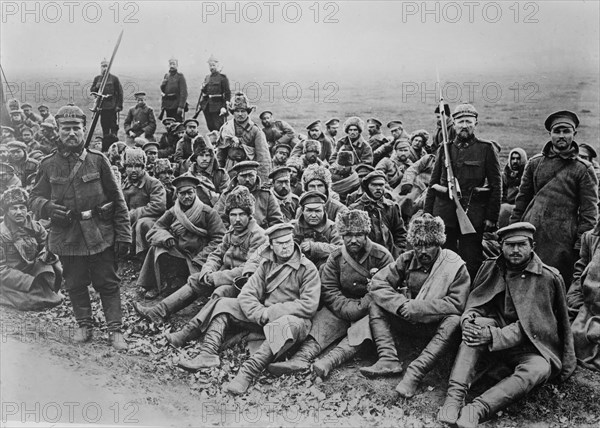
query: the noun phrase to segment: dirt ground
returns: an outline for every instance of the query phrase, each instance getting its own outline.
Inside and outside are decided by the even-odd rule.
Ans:
[[[179,327],[198,310],[201,300],[173,318],[169,324],[159,326],[137,319],[130,302],[139,298],[134,283],[140,262],[128,261],[121,266],[124,319],[130,350],[122,354],[109,347],[97,296],[93,300],[95,318],[98,324],[93,342],[85,345],[75,345],[69,340],[75,326],[68,300],[56,308],[40,313],[25,313],[3,308],[0,317],[2,337],[0,348],[2,426],[22,426],[34,422],[49,426],[96,424],[115,426],[269,426],[385,426],[430,427],[440,426],[435,419],[437,408],[442,404],[452,361],[450,354],[425,379],[417,395],[411,400],[400,399],[393,390],[401,377],[371,380],[362,377],[357,368],[375,362],[373,350],[367,349],[323,381],[309,372],[277,378],[265,373],[252,385],[247,394],[233,398],[221,392],[221,385],[233,377],[248,354],[241,342],[223,350],[221,367],[190,374],[176,367],[177,358],[197,354],[197,341],[182,350],[175,349],[166,343],[162,333]],[[494,416],[485,426],[492,427],[536,426],[545,427],[600,426],[600,375],[579,367],[574,376],[563,385],[548,384],[538,389],[528,397]],[[401,343],[402,357],[406,364],[418,354],[422,341],[406,340]],[[473,394],[480,392],[494,380],[485,377],[474,387]]]

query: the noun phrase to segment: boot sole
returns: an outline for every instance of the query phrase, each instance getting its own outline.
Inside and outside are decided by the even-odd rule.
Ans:
[[[309,369],[311,367],[309,366],[300,368],[282,367],[281,365],[271,364],[267,367],[267,371],[271,374],[278,376],[302,372]]]

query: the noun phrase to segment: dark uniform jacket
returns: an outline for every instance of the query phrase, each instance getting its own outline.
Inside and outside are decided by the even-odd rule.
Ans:
[[[306,241],[310,242],[311,247],[309,251],[304,253],[314,264],[319,269],[326,261],[329,256],[334,250],[343,245],[343,241],[336,228],[334,222],[328,219],[326,214],[321,224],[315,227],[308,224],[302,216],[298,219],[293,221],[294,229],[293,233],[295,242],[299,245]]]
[[[114,110],[118,108],[122,111],[123,105],[123,89],[119,79],[115,76],[109,73],[108,78],[102,95],[109,95],[109,97],[105,98],[101,107],[106,110]],[[90,91],[91,92],[99,92],[103,76],[104,75],[99,75],[94,78]]]
[[[375,152],[378,148],[382,146],[388,142],[388,139],[380,132],[376,134],[369,137],[368,143],[371,147],[372,151]]]
[[[142,134],[149,135],[153,135],[156,129],[156,120],[154,112],[150,106],[146,105],[143,107],[135,106],[129,109],[127,116],[124,122],[124,129],[127,134],[131,129],[138,136]]]
[[[214,113],[219,112],[221,108],[226,108],[226,101],[230,100],[231,96],[229,81],[226,75],[218,72],[214,72],[205,77],[198,103],[205,112]]]
[[[372,269],[381,270],[394,261],[389,251],[384,247],[368,239],[363,253],[358,256],[358,260],[350,260],[351,256],[346,252],[342,246],[332,252],[324,265],[321,273],[322,287],[321,298],[327,308],[337,317],[352,322],[367,316],[372,299],[368,291]],[[360,265],[360,271],[355,266]]]
[[[350,138],[347,136],[336,142],[334,151],[330,159],[330,163],[333,163],[337,161],[337,156],[339,151],[348,151],[354,153],[354,165],[363,163],[373,165],[373,152],[370,146],[361,135],[358,140],[353,143],[350,142]]]
[[[126,178],[123,184],[123,192],[126,203],[129,210],[132,224],[139,219],[145,217],[153,217],[157,218],[164,214],[166,210],[166,192],[164,187],[160,181],[156,178],[152,177],[145,173],[136,184],[132,183]]]
[[[160,87],[163,94],[161,106],[162,109],[171,109],[184,108],[186,104],[188,95],[186,80],[183,74],[178,72],[172,73],[168,72],[164,77]]]
[[[88,151],[84,149],[81,155],[72,154],[68,157],[56,152],[42,159],[30,199],[31,210],[40,218],[48,217],[43,207],[50,200],[56,201],[77,213],[94,209],[108,202],[114,202],[114,213],[111,218],[103,219],[95,213],[90,219],[84,220],[75,219],[69,226],[63,227],[53,225],[50,231],[48,243],[49,250],[58,255],[86,256],[99,253],[113,245],[115,241],[131,243],[131,231],[127,207],[121,189],[112,172],[108,160],[102,153],[92,150]],[[75,165],[83,157],[83,163],[71,181],[69,176]]]
[[[461,204],[465,209],[470,220],[476,231],[483,232],[484,220],[489,220],[496,224],[500,209],[502,188],[500,166],[497,152],[491,142],[473,137],[466,148],[459,149],[454,141],[449,144],[449,149],[454,174],[459,183],[462,194]],[[445,166],[445,155],[443,147],[439,147],[425,202],[424,211],[435,216],[440,216],[448,228],[458,228],[455,202],[450,200],[447,193],[438,192],[430,187],[436,184],[447,187],[447,172]],[[480,192],[478,188],[485,187],[489,188],[489,191]]]
[[[20,179],[22,183],[26,183],[26,179],[32,174],[36,173],[39,166],[39,162],[33,159],[29,159],[27,154],[25,154],[25,159],[19,162],[14,163],[10,163],[13,167],[15,171],[15,175]]]
[[[269,146],[272,156],[275,144],[285,144],[292,148],[298,143],[298,139],[294,130],[287,122],[278,120],[279,121],[274,121],[271,127],[267,128],[266,127],[262,128]]]

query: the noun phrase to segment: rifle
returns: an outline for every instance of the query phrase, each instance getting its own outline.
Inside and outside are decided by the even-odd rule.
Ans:
[[[437,81],[440,96],[439,107],[441,117],[442,143],[444,149],[445,165],[447,176],[447,181],[448,185],[447,190],[449,199],[454,201],[456,209],[456,213],[460,230],[462,235],[473,234],[476,232],[472,224],[460,202],[461,194],[460,185],[453,172],[450,154],[448,137],[446,123],[447,118],[445,114],[442,91],[438,71],[437,76]]]
[[[119,36],[114,49],[107,69],[102,79],[100,87],[97,93],[92,93],[92,95],[96,97],[94,107],[90,109],[93,113],[92,121],[86,139],[84,147],[87,148],[91,142],[94,132],[96,126],[100,117],[103,102],[108,96],[103,93],[105,88],[112,65],[121,41],[124,29],[119,35]]]

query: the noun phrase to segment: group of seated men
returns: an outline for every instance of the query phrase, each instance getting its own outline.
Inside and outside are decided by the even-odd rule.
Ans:
[[[95,275],[129,251],[142,263],[137,282],[146,299],[162,298],[152,306],[131,302],[139,315],[159,323],[204,296],[208,301],[180,331],[167,333],[167,341],[178,348],[200,337],[198,357],[178,361],[181,367],[191,371],[220,366],[219,350],[227,334],[251,334],[264,339],[224,389],[232,394],[243,394],[262,369],[278,376],[311,368],[323,379],[368,344],[375,345],[378,361],[359,370],[367,377],[405,375],[395,390],[406,399],[416,394],[421,381],[441,357],[458,350],[439,421],[472,427],[549,379],[566,380],[577,364],[600,371],[599,222],[581,236],[580,260],[574,265],[573,281],[542,261],[535,251],[536,225],[518,220],[496,231],[491,257],[474,264],[477,258],[448,240],[451,225],[426,206],[425,197],[432,193],[428,182],[443,151],[440,126],[446,126],[450,140],[459,150],[480,143],[487,159],[495,159],[499,184],[491,173],[475,182],[476,171],[471,169],[470,185],[490,188],[497,218],[501,202],[514,204],[527,159],[524,150],[512,150],[504,174],[500,174],[497,145],[477,140],[460,140],[465,127],[460,119],[478,117],[472,105],[458,105],[451,118],[445,105],[431,143],[426,130],[407,135],[400,120],[389,122],[393,138],[383,137],[379,119],[368,119],[369,141],[362,137],[365,126],[359,117],[348,118],[342,127],[346,136],[336,140],[339,119],[327,120],[327,136],[318,121],[309,124],[307,137],[299,134],[269,111],[261,113],[262,130],[249,117],[253,110],[246,95],[236,92],[228,106],[233,118],[204,138],[198,134],[199,122],[191,118],[168,132],[184,132],[176,139],[166,138],[172,151],[152,141],[115,142],[105,155],[81,143],[86,116],[76,106],[65,106],[56,113],[53,149],[27,173],[15,166],[33,152],[32,145],[15,139],[14,127],[3,128],[1,181],[7,184],[0,201],[4,217],[0,227],[0,255],[1,303],[25,310],[46,308],[60,303],[63,273],[79,327],[76,343],[90,341],[92,325],[87,284],[99,288],[113,346],[122,351],[128,348],[120,329],[120,300],[116,271],[107,279]],[[513,372],[467,405],[465,399],[482,361],[495,359],[511,366]],[[410,336],[426,337],[430,342],[405,370],[398,356]],[[77,199],[94,196],[94,208],[87,212],[77,205]],[[74,231],[77,241],[58,242],[62,229]],[[484,222],[477,230],[480,242]],[[104,252],[114,243],[114,252]],[[109,245],[102,238],[111,235]]]

